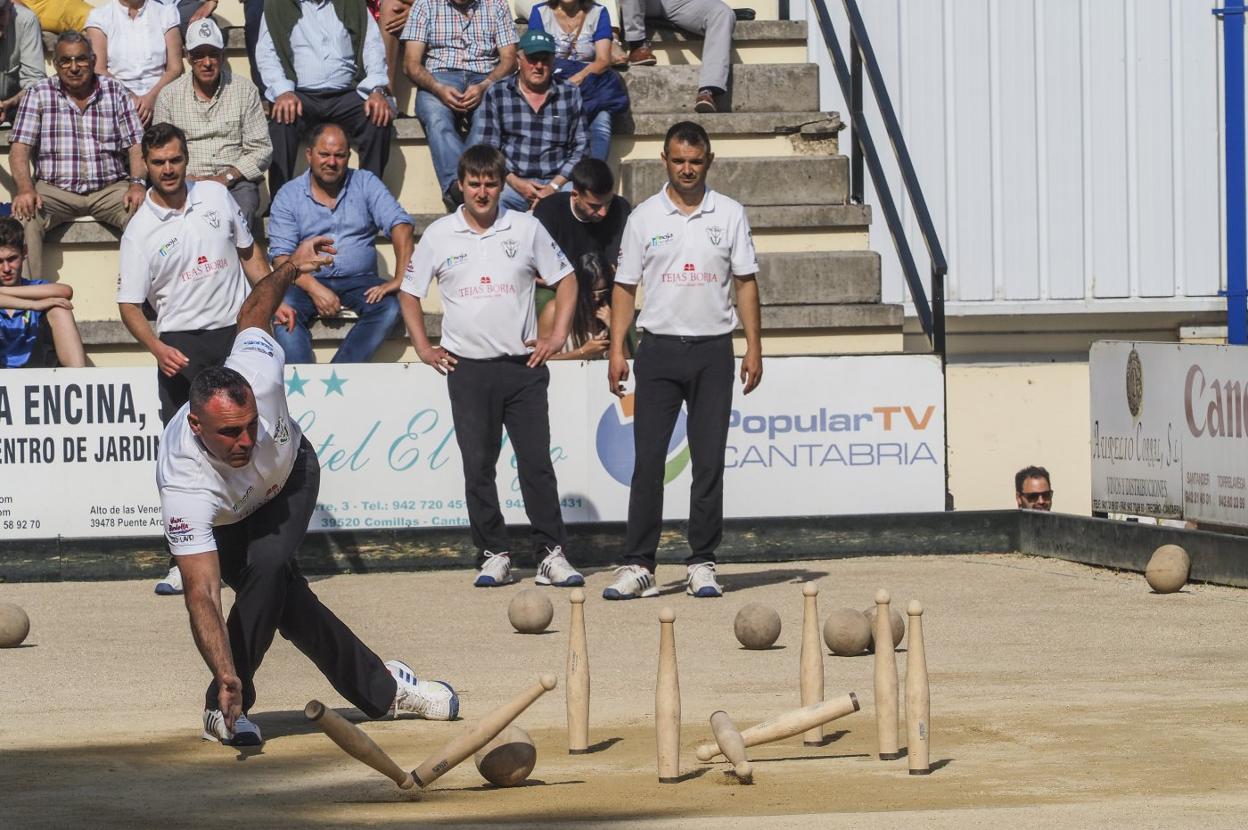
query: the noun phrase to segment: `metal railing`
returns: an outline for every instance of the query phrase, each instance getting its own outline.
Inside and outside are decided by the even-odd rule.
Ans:
[[[857,203],[864,203],[864,162],[875,185],[876,199],[884,215],[920,323],[933,351],[944,360],[946,354],[945,317],[945,282],[947,263],[897,118],[856,0],[843,0],[850,31],[848,63],[833,25],[825,0],[810,0],[828,48],[842,94],[849,107],[851,132],[850,199]],[[864,71],[869,82],[899,169],[905,192],[913,208],[931,263],[931,299],[929,303],[897,205],[885,174],[875,139],[863,112],[863,79]]]

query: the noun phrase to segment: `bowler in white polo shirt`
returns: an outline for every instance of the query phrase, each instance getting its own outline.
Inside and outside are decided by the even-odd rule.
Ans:
[[[636,324],[643,332],[632,367],[636,378],[633,426],[636,463],[631,481],[624,563],[615,582],[603,591],[604,599],[621,599],[658,596],[654,573],[662,520],[664,479],[669,443],[683,403],[687,408],[687,434],[692,470],[688,528],[687,593],[698,598],[723,596],[715,572],[716,550],[722,538],[724,459],[734,385],[733,332],[740,321],[747,344],[740,371],[744,395],[756,388],[762,377],[760,306],[756,276],[759,265],[743,205],[707,187],[705,178],[714,158],[709,137],[699,124],[681,121],[668,129],[662,154],[669,180],[661,190],[634,209],[625,227],[616,274],[612,307],[609,383],[612,393],[624,397],[629,370],[624,348],[635,305],[638,283],[644,288],[644,306]],[[737,304],[735,310],[730,292],[735,282]]]
[[[478,587],[492,587],[512,582],[511,550],[498,498],[496,471],[505,426],[515,455],[519,485],[531,527],[533,547],[540,559],[536,583],[561,587],[584,585],[584,579],[565,558],[566,533],[550,451],[547,359],[560,351],[566,340],[578,292],[572,267],[546,230],[531,214],[507,210],[498,206],[506,175],[506,160],[496,147],[476,144],[460,157],[457,177],[465,199],[459,210],[432,223],[423,235],[409,263],[401,288],[400,306],[411,341],[421,360],[446,376],[456,437],[463,461],[470,531],[482,564],[474,583]],[[553,331],[544,339],[537,336],[534,291],[537,278],[556,289],[556,319]],[[443,307],[440,344],[434,347],[427,337],[421,302],[436,277]]]

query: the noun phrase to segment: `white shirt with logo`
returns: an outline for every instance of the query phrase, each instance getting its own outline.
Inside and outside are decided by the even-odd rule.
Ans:
[[[540,277],[551,287],[574,271],[556,242],[533,215],[500,208],[494,225],[479,235],[468,226],[461,209],[436,221],[425,231],[408,264],[401,290],[418,298],[425,298],[433,279],[437,278],[443,306],[441,346],[453,354],[472,359],[487,359],[510,355],[526,355],[533,349],[525,343],[535,339],[537,332],[534,301],[535,278]]]
[[[650,333],[678,336],[703,337],[726,334],[735,329],[738,319],[730,295],[731,279],[758,273],[756,253],[743,205],[707,187],[701,205],[687,217],[670,200],[666,186],[633,210],[624,229],[615,280],[621,284],[641,284],[645,295],[637,326]]]
[[[107,0],[90,11],[85,24],[86,29],[97,28],[107,36],[108,73],[132,94],[141,96],[147,94],[159,80],[166,68],[166,49],[165,36],[168,31],[180,27],[180,18],[175,2],[146,2],[132,18],[127,7],[117,0]]]
[[[117,302],[139,304],[148,300],[157,313],[157,332],[213,330],[233,325],[248,291],[238,252],[254,242],[246,218],[226,188],[215,181],[187,182],[188,194],[183,211],[157,206],[150,192],[126,228],[121,241]]]
[[[224,365],[238,372],[250,383],[256,402],[259,421],[255,445],[248,465],[237,469],[211,455],[186,421],[190,405],[185,403],[168,424],[161,438],[157,464],[157,482],[161,499],[165,533],[173,555],[189,555],[217,550],[212,528],[241,521],[278,494],[284,486],[296,460],[302,432],[290,416],[284,388],[284,354],[276,341],[267,333],[254,327],[239,333]]]

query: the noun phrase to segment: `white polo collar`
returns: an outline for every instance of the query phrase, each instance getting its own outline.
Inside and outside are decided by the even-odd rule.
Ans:
[[[154,202],[152,195],[154,188],[148,189],[144,204],[156,217],[158,221],[163,222],[174,216],[190,214],[195,206],[201,203],[201,197],[196,192],[196,182],[187,180],[186,184],[187,194],[186,202],[182,210],[163,207]]]
[[[464,213],[464,206],[460,204],[455,213],[455,233],[466,233],[484,238],[500,233],[511,228],[510,210],[500,204],[498,210],[495,221],[492,226],[480,235],[468,225]]]
[[[690,214],[684,214],[672,201],[668,193],[670,182],[664,184],[660,192],[660,200],[668,214],[677,213],[688,218],[693,218],[704,213],[709,213],[715,211],[715,193],[709,186],[705,189],[703,199],[699,206]]]

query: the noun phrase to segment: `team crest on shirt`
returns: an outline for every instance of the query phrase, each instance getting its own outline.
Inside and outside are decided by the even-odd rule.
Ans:
[[[290,438],[290,433],[288,423],[284,417],[279,417],[276,423],[274,433],[274,440],[277,445],[283,445],[289,442]],[[269,496],[266,493],[266,498]]]
[[[216,210],[210,209],[204,213],[204,219],[211,227],[215,229],[219,228],[220,222],[220,217]]]
[[[714,225],[706,227],[706,233],[712,245],[719,246],[722,240],[724,229],[720,226]]]
[[[510,238],[502,239],[502,246],[505,254],[510,258],[514,258],[518,251],[518,246],[515,240]]]
[[[231,512],[238,512],[242,506],[252,494],[255,488],[254,485],[248,487],[240,499],[235,502],[231,507]]]

